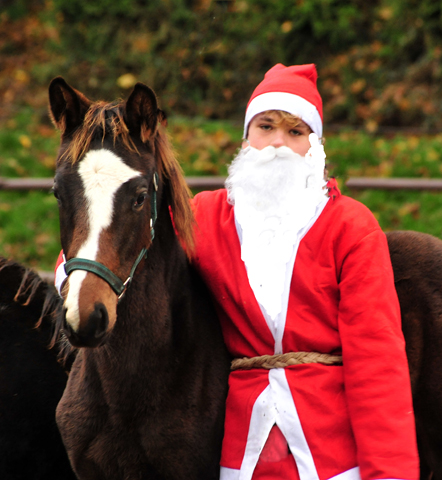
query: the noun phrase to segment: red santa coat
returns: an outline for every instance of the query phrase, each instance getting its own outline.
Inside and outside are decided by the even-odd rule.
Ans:
[[[410,384],[399,310],[386,238],[372,214],[360,203],[342,195],[335,189],[336,196],[329,199],[323,211],[299,243],[291,280],[282,341],[282,352],[309,351],[342,355],[344,366],[328,366],[317,364],[291,366],[284,369],[235,371],[230,374],[225,430],[221,462],[226,474],[224,478],[251,479],[262,444],[253,439],[268,435],[269,424],[260,431],[265,422],[269,399],[275,403],[273,423],[277,423],[289,443],[301,480],[338,478],[343,479],[417,479],[419,474]],[[193,201],[197,223],[195,264],[213,294],[228,349],[236,357],[252,357],[275,353],[275,340],[251,289],[241,254],[233,207],[226,201],[226,190],[199,193]]]

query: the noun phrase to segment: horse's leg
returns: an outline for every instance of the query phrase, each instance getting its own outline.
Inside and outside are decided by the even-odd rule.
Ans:
[[[424,346],[422,354],[420,372],[413,386],[413,395],[421,465],[421,480],[427,480],[432,471],[432,480],[442,480],[442,370],[442,323],[436,307],[434,311],[422,311]]]
[[[431,480],[442,480],[442,422],[440,416],[439,406],[442,405],[442,400],[436,395],[433,396],[426,391],[424,400],[422,398],[415,404],[415,412],[417,423],[418,442],[421,465],[421,480],[427,480],[432,472]]]
[[[396,289],[400,303],[402,322],[402,328],[406,344],[406,350],[409,368],[412,389],[417,438],[420,462],[420,480],[429,480],[432,470],[429,465],[430,458],[429,458],[432,442],[429,440],[426,428],[425,414],[426,408],[422,403],[422,399],[428,395],[424,381],[425,361],[425,353],[426,323],[431,317],[431,307],[428,306],[428,300],[426,296],[421,294],[420,289],[415,287],[415,282],[409,279],[396,281]]]
[[[419,455],[420,465],[420,480],[428,480],[432,479],[433,475],[432,476],[432,471],[427,461],[427,458],[429,450],[428,442],[426,438],[425,432],[423,428],[419,428],[419,425],[417,425],[417,439]]]

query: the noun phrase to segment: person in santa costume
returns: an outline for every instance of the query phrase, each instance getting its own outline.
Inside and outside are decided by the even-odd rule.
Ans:
[[[326,480],[418,479],[419,471],[410,383],[398,302],[386,238],[370,211],[360,203],[341,194],[334,179],[324,182],[325,155],[320,140],[322,133],[322,101],[316,85],[317,73],[314,64],[285,67],[279,64],[269,70],[252,95],[246,109],[243,146],[230,167],[225,189],[197,194],[193,201],[197,224],[195,264],[212,292],[228,349],[239,360],[230,375],[221,463],[221,480],[279,479]]]
[[[211,291],[229,351],[235,358],[230,376],[220,474],[222,480],[333,480],[419,479],[419,468],[410,383],[398,302],[386,238],[370,211],[360,203],[341,194],[334,179],[324,180],[325,155],[322,143],[322,100],[317,89],[317,72],[313,64],[286,67],[279,64],[269,70],[252,95],[246,109],[243,146],[230,167],[225,189],[197,194],[193,200],[196,223],[196,245],[193,261]],[[63,264],[59,262],[56,282],[60,287],[65,277]]]

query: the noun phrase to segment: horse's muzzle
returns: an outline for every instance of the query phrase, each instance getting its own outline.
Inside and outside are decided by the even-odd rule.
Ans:
[[[86,325],[80,325],[78,331],[74,331],[70,325],[66,321],[66,311],[63,312],[63,328],[64,332],[72,346],[79,348],[85,347],[92,348],[98,347],[105,343],[107,336],[109,324],[109,319],[106,307],[101,303],[96,303],[93,310],[88,319]]]

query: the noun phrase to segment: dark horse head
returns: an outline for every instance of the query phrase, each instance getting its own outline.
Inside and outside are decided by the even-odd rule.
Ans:
[[[53,190],[59,204],[61,242],[67,262],[66,269],[69,275],[63,289],[64,305],[64,330],[71,344],[77,347],[95,347],[103,344],[117,321],[117,306],[134,273],[153,241],[157,209],[163,197],[167,197],[173,214],[175,228],[181,240],[191,248],[192,242],[192,216],[189,204],[189,192],[164,130],[165,116],[159,108],[156,96],[150,88],[140,83],[135,86],[126,102],[116,103],[92,102],[58,76],[49,87],[50,108],[53,120],[62,135]]]

